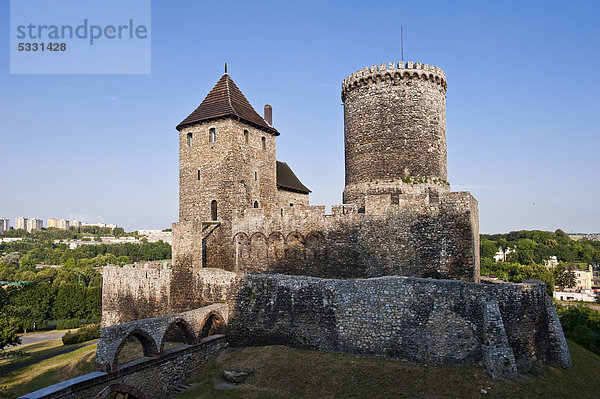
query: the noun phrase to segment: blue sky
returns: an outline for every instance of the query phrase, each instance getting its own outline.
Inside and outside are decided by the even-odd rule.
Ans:
[[[600,2],[592,1],[421,1],[249,2],[159,1],[152,1],[152,62],[150,75],[10,75],[8,29],[4,29],[5,40],[0,40],[0,150],[3,168],[0,177],[0,217],[51,217],[118,223],[128,229],[169,227],[178,217],[178,152],[175,126],[195,108],[223,73],[223,62],[228,61],[229,73],[260,114],[265,102],[273,105],[273,120],[278,131],[277,158],[288,163],[311,191],[311,204],[340,204],[344,182],[343,121],[339,86],[347,75],[368,65],[400,60],[400,24],[405,30],[405,60],[423,62],[444,68],[448,79],[447,108],[448,178],[454,190],[469,190],[479,201],[481,231],[486,233],[525,229],[541,229],[586,232],[600,232],[599,134],[600,90]],[[1,2],[0,26],[9,26],[9,2]]]

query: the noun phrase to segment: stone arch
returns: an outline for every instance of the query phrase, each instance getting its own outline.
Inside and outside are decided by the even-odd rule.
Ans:
[[[268,256],[267,251],[268,253],[267,237],[261,232],[254,232],[250,237],[249,243],[250,245],[250,257],[254,266],[260,266]]]
[[[403,77],[403,78],[408,79],[412,78],[411,77],[411,74],[408,72],[404,72]]]
[[[280,232],[272,232],[269,236],[267,240],[268,246],[268,257],[272,259],[277,259],[283,257],[285,253],[285,240],[283,234]]]
[[[200,340],[214,334],[226,334],[227,330],[227,326],[225,320],[222,315],[217,312],[213,311],[206,315],[206,316],[202,322],[199,337]]]
[[[189,323],[185,320],[181,318],[177,318],[170,323],[165,330],[165,331],[161,340],[160,347],[160,353],[164,352],[164,346],[166,339],[167,333],[170,331],[171,327],[176,326],[182,333],[185,339],[185,344],[192,345],[196,343],[196,337],[194,332],[192,328]]]
[[[145,399],[144,395],[141,391],[134,387],[122,383],[120,384],[113,384],[102,389],[93,399],[110,399],[117,398],[120,393],[122,398],[133,399]]]
[[[292,259],[298,259],[303,257],[304,249],[304,238],[300,233],[296,232],[291,232],[286,238],[286,257]]]
[[[141,343],[143,349],[143,353],[144,357],[153,357],[158,355],[158,348],[156,343],[152,336],[148,333],[142,329],[136,328],[125,336],[121,341],[115,351],[112,362],[112,370],[115,371],[117,370],[118,362],[118,358],[121,351],[127,342],[129,338],[134,337]]]
[[[244,268],[250,258],[250,243],[247,235],[243,232],[239,232],[234,235],[233,241],[234,247],[234,262],[236,270],[240,270]]]
[[[323,246],[324,234],[318,231],[312,231],[307,234],[305,238],[306,258],[312,260],[323,259],[325,252]]]

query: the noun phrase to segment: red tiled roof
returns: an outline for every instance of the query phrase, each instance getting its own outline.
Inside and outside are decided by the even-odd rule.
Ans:
[[[297,192],[305,194],[309,194],[311,191],[307,187],[303,185],[288,165],[284,162],[276,161],[276,175],[277,185],[278,189],[282,189],[290,191]]]
[[[204,121],[224,117],[235,117],[258,128],[266,131],[278,137],[279,132],[265,121],[254,109],[227,73],[225,73],[216,84],[196,110],[194,111],[175,128],[179,130],[185,126]]]

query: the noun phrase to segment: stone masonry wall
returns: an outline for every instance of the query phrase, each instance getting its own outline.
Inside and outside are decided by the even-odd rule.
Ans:
[[[484,361],[491,374],[497,378],[515,376],[517,371],[527,371],[536,360],[564,363],[569,361],[564,355],[560,337],[556,335],[553,319],[554,308],[548,308],[544,283],[532,282],[524,284],[477,284],[460,281],[391,276],[368,279],[338,280],[270,274],[251,274],[241,283],[229,321],[230,342],[234,345],[280,344],[311,347],[331,351],[400,358],[414,361],[453,364],[468,364]]]
[[[324,207],[312,207],[269,217],[256,210],[248,210],[243,217],[232,221],[233,241],[231,271],[242,272],[273,272],[287,274],[335,278],[349,278],[398,275],[479,281],[479,240],[477,203],[469,193],[453,193],[441,194],[434,192],[424,194],[399,196],[396,203],[392,203],[390,195],[369,196],[366,200],[366,214],[359,214],[354,206],[338,206],[333,208],[333,215],[325,215]]]
[[[293,204],[293,207],[305,207],[309,206],[309,195],[307,194],[300,193],[288,191],[289,190],[277,189],[277,207],[280,208],[280,213],[284,211],[292,205],[289,204]]]
[[[445,184],[447,176],[445,97],[446,91],[445,75],[442,70],[425,64],[408,62],[376,65],[353,74],[342,84],[342,99],[344,104],[345,154],[346,188],[344,192],[344,203],[355,203],[362,206],[365,195],[373,194],[370,187],[363,187],[365,183],[383,182],[388,184],[388,192],[392,194],[402,194],[400,179],[418,178]],[[397,190],[393,191],[393,182],[398,182]]]
[[[171,289],[172,270],[169,264],[162,265],[158,264],[135,264],[122,267],[116,266],[106,266],[103,271],[102,322],[102,326],[109,326],[133,320],[160,316],[171,313],[170,299]]]

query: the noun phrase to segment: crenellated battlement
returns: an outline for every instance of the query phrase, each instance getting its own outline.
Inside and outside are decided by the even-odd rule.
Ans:
[[[409,62],[404,63],[402,62],[394,62],[384,63],[367,67],[352,74],[343,81],[342,86],[342,100],[344,100],[347,93],[354,88],[386,80],[400,80],[415,79],[428,80],[438,84],[443,88],[444,92],[447,90],[447,85],[445,72],[441,68],[418,62]]]

